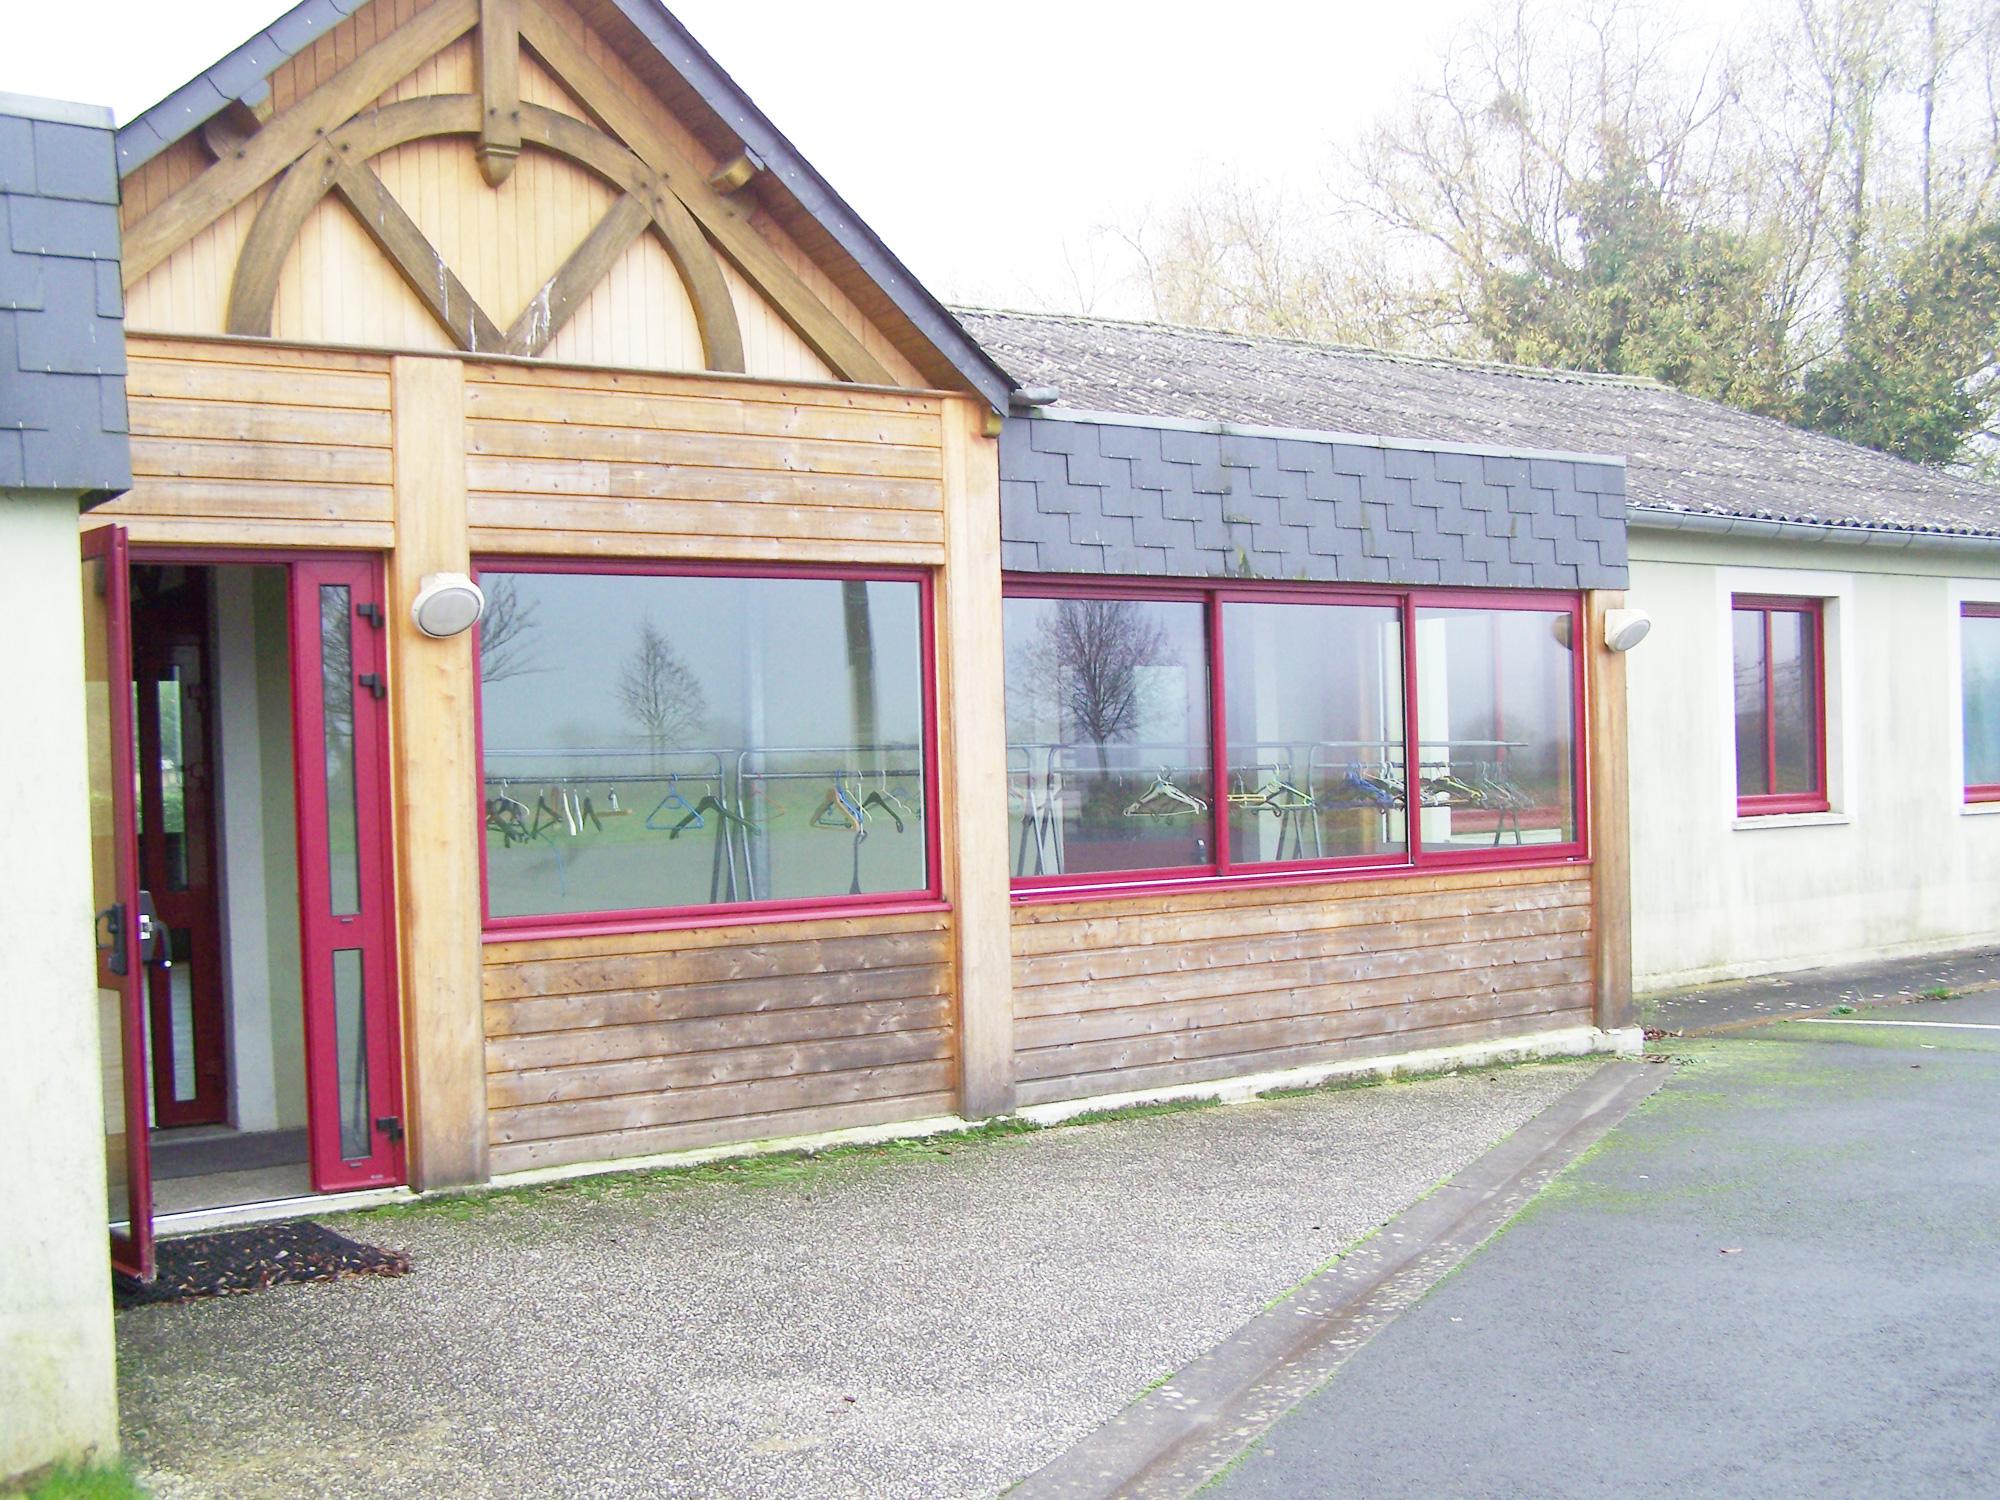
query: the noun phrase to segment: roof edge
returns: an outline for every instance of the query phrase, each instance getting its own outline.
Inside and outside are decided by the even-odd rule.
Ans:
[[[1404,438],[1329,430],[1299,429],[1215,420],[1203,420],[1148,416],[1141,414],[1066,408],[1040,407],[1019,420],[1050,420],[1159,429],[1213,435],[1345,444],[1403,451],[1436,452],[1511,459],[1590,463],[1626,469],[1625,456],[1576,451],[1521,448]]]
[[[1748,538],[1792,540],[1818,544],[1869,546],[1899,550],[1960,550],[2000,552],[2000,535],[1745,517],[1707,512],[1675,511],[1634,503],[1628,507],[1628,525],[1634,530],[1683,531]]]
[[[783,181],[796,200],[857,263],[919,332],[997,412],[1006,413],[1010,393],[1017,388],[1013,377],[964,329],[950,309],[915,277],[874,230],[865,223],[660,0],[612,0],[615,5],[709,107],[735,130],[738,136]]]
[[[110,107],[80,102],[6,92],[0,92],[0,115],[23,119],[95,129],[110,130],[114,128],[114,115]]]

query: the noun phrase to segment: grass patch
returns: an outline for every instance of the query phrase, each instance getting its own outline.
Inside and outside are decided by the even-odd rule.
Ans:
[[[1955,992],[1945,985],[1940,984],[1921,993],[1921,999],[1937,1001],[1945,1001],[1956,998]]]
[[[124,1466],[79,1468],[65,1465],[60,1466],[29,1483],[25,1489],[9,1489],[0,1492],[27,1500],[147,1500],[148,1493]]]

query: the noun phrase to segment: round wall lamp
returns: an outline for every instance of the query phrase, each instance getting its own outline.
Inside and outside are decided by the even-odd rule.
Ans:
[[[442,639],[458,635],[471,628],[483,615],[486,601],[482,590],[469,576],[459,573],[438,573],[422,577],[419,590],[411,605],[412,618],[418,629],[427,636]]]
[[[1644,610],[1627,608],[1607,611],[1605,617],[1605,645],[1611,651],[1621,653],[1628,651],[1645,639],[1652,628],[1651,616]]]

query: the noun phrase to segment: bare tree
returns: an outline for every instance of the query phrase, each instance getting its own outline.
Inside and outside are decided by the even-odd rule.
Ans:
[[[489,684],[544,670],[533,651],[533,635],[541,628],[536,617],[539,603],[521,600],[515,577],[499,574],[482,581],[487,604],[478,626],[481,679]]]
[[[1062,599],[1045,617],[1026,657],[1037,686],[1052,697],[1067,738],[1070,733],[1094,746],[1101,771],[1109,771],[1109,746],[1133,734],[1145,709],[1142,668],[1178,660],[1161,625],[1134,600]]]
[[[618,698],[629,719],[641,730],[654,757],[685,742],[707,719],[706,695],[698,679],[673,648],[669,639],[650,619],[639,624],[637,643],[622,669],[617,688]]]

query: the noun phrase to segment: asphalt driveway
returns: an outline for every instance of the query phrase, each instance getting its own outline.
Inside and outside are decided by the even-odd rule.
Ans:
[[[1684,1059],[1673,1079],[1462,1268],[1372,1341],[1204,1492],[1236,1500],[1261,1497],[1979,1496],[2000,1494],[2000,1004],[2000,996],[1981,994],[1659,1044]]]
[[[161,1496],[539,1496],[976,1497],[994,1494],[1033,1470],[1566,1093],[1597,1066],[1580,1061],[1332,1091],[955,1144],[917,1142],[837,1158],[624,1179],[330,1221],[347,1234],[410,1252],[415,1273],[120,1313],[117,1323],[126,1446],[143,1479]]]

